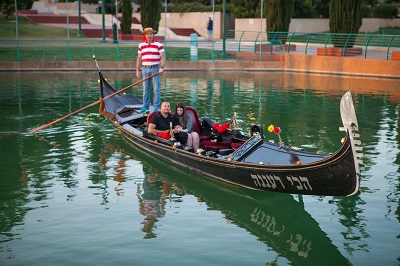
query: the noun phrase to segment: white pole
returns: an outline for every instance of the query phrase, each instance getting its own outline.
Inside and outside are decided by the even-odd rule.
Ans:
[[[212,8],[212,15],[213,25],[213,29],[211,38],[211,42],[212,48],[211,46],[212,56],[212,61],[214,61],[214,43],[213,38],[215,26],[214,13],[214,0],[211,0]]]
[[[214,13],[214,0],[212,0],[212,13],[213,27],[212,36],[211,37],[213,41],[214,30],[215,26]]]
[[[19,36],[18,35],[18,11],[17,4],[17,0],[15,0],[15,11],[16,27],[16,40],[18,41]]]
[[[262,26],[263,22],[262,24],[263,14],[263,0],[261,0],[260,18],[260,61],[262,61]]]
[[[18,45],[19,47],[18,41],[19,41],[18,24],[18,15],[17,0],[15,0],[15,11],[16,27],[16,41],[17,57],[17,61],[21,60],[20,59],[19,49]]]
[[[68,60],[69,62],[71,58],[70,55],[70,38],[69,25],[69,21],[68,6],[68,0],[66,0],[66,7],[67,23],[67,28],[68,44]]]
[[[116,13],[116,27],[117,25],[116,30],[116,35],[118,41],[118,22],[119,24],[118,17],[118,4],[117,0],[115,0],[115,5],[116,11],[115,15]]]
[[[69,22],[68,7],[68,0],[66,0],[66,8],[67,22],[67,34],[68,42],[70,38],[69,27]]]
[[[167,0],[165,0],[165,10],[164,17],[165,15],[164,29],[165,27],[164,32],[165,36],[164,37],[164,42],[166,39],[166,35],[167,35],[166,31],[167,23]]]

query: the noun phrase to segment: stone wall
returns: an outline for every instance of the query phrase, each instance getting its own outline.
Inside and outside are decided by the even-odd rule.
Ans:
[[[289,32],[329,32],[329,19],[291,19],[291,23],[289,28]],[[379,28],[396,27],[400,27],[400,19],[373,19],[370,18],[362,20],[362,25],[360,29],[360,33],[367,32],[375,32],[379,30]],[[264,32],[266,29],[266,22],[264,18],[261,23],[260,19],[235,19],[235,30],[240,31],[260,31],[261,25]]]
[[[161,13],[160,27],[164,27],[166,21],[168,27],[180,27],[193,28],[203,36],[207,36],[206,31],[206,25],[208,18],[213,13],[205,12],[206,13],[198,12],[193,12],[189,13],[167,13],[167,19],[165,22],[165,14]],[[329,19],[292,19],[289,29],[289,32],[329,32]],[[262,21],[259,19],[234,19],[234,25],[227,24],[227,30],[246,31],[260,31],[260,27],[264,32],[266,29],[266,23],[264,18]],[[396,27],[400,27],[400,19],[369,19],[363,19],[363,23],[360,29],[360,33],[369,32],[375,32],[379,30],[379,28]],[[214,12],[214,38],[222,38],[223,28],[223,14],[220,12]],[[139,19],[140,21],[140,14],[134,14]]]
[[[67,12],[67,8],[68,10],[68,14],[74,14],[74,15],[79,13],[79,3],[78,1],[74,1],[68,2],[68,9],[67,7],[67,3],[63,3],[57,2],[53,3],[44,1],[35,1],[32,6],[32,10],[37,10],[39,14],[40,13],[51,13],[57,15],[65,15]],[[85,4],[81,2],[81,13],[95,13],[97,5],[93,4]]]

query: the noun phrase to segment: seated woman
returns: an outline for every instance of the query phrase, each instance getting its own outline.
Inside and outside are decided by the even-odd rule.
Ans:
[[[200,144],[200,140],[199,136],[197,132],[193,131],[192,126],[193,122],[191,117],[190,115],[186,113],[186,105],[182,102],[178,102],[176,105],[174,116],[178,118],[180,124],[184,130],[185,133],[186,131],[189,135],[189,139],[191,136],[191,141],[194,149],[196,150],[199,149]]]

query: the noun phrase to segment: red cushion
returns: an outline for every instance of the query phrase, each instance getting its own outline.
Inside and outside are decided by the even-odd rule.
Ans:
[[[235,142],[231,144],[232,148],[235,150],[236,150],[242,145],[243,145],[244,142]]]
[[[192,125],[192,129],[199,134],[200,134],[200,126],[201,124],[198,115],[197,111],[192,107],[190,106],[186,106],[186,112],[191,116],[193,124]]]
[[[199,135],[200,141],[201,142],[203,142],[207,140],[211,140],[211,137],[213,136],[206,134],[201,134]]]
[[[201,143],[201,147],[205,150],[209,150],[218,151],[220,149],[226,149],[231,148],[231,144],[227,142],[215,142],[208,140],[205,141]]]
[[[160,113],[160,111],[155,111],[151,113],[150,113],[147,118],[147,123],[149,124],[151,120],[152,117],[156,114]]]

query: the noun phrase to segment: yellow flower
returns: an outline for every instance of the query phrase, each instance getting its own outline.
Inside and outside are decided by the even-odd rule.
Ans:
[[[272,133],[274,130],[274,126],[272,124],[268,127],[268,131]]]

